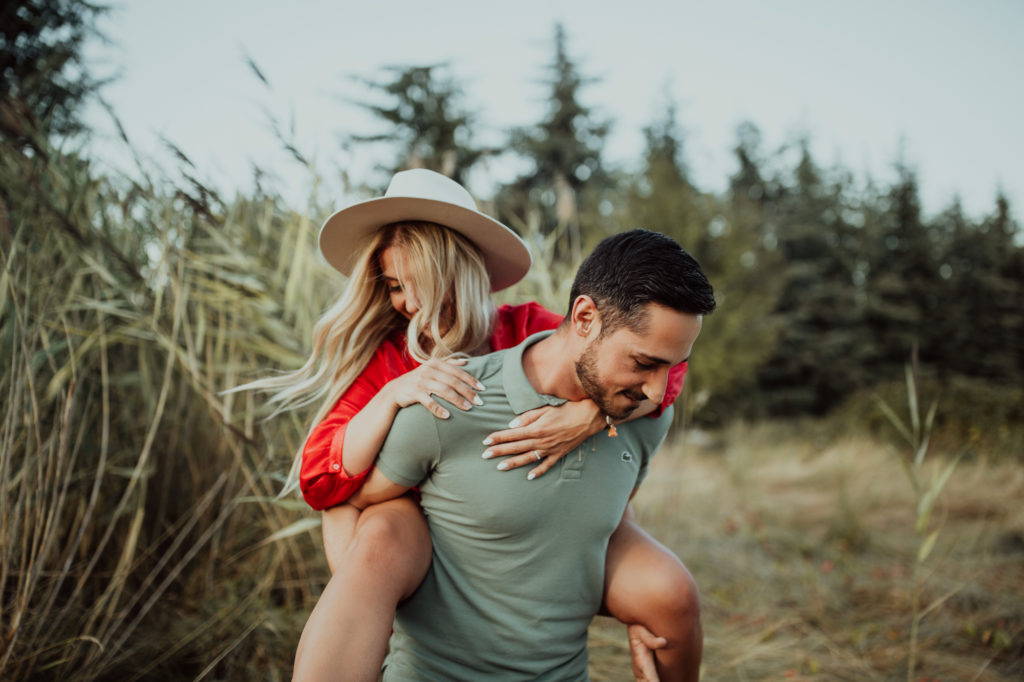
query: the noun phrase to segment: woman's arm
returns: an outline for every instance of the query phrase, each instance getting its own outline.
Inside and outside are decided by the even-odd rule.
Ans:
[[[323,510],[343,503],[363,485],[375,457],[386,437],[398,408],[414,402],[421,402],[436,416],[442,417],[447,413],[430,395],[435,394],[458,406],[465,406],[477,399],[474,388],[480,383],[459,367],[461,360],[432,361],[416,368],[400,350],[386,342],[373,357],[367,367],[345,392],[324,420],[313,429],[303,449],[300,476],[300,487],[307,503],[315,509]]]
[[[546,406],[524,413],[511,422],[508,429],[490,434],[483,443],[488,448],[483,454],[484,459],[512,456],[497,464],[500,470],[510,470],[528,465],[536,465],[527,475],[529,481],[547,472],[558,460],[577,447],[585,440],[608,426],[604,415],[590,399],[575,402],[568,402],[558,407]],[[670,369],[665,398],[661,405],[644,400],[624,422],[650,415],[657,417],[670,405],[680,393],[687,366],[685,362]]]
[[[445,360],[433,359],[417,368],[390,381],[351,419],[344,438],[344,469],[350,474],[360,475],[370,469],[376,456],[384,442],[399,409],[419,402],[441,420],[449,418],[449,412],[433,399],[435,395],[467,412],[474,404],[483,405],[475,391],[485,388],[477,380],[460,367],[466,363],[466,359],[454,358]]]

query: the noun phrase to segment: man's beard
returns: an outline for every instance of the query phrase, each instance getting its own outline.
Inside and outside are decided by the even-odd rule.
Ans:
[[[600,345],[599,341],[595,341],[587,346],[579,360],[575,364],[576,374],[587,396],[594,401],[602,412],[614,419],[619,420],[626,419],[638,407],[636,403],[618,408],[612,405],[612,399],[618,394],[611,392],[600,383],[597,368],[597,354]],[[643,400],[647,397],[639,390],[621,392],[636,402]]]

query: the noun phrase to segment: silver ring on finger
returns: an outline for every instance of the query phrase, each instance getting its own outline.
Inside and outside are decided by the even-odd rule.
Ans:
[[[541,461],[542,458],[539,452],[540,451],[534,450],[533,453],[537,460],[537,461]]]

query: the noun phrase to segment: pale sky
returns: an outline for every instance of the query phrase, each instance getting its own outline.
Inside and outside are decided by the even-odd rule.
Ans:
[[[312,183],[272,137],[266,111],[294,129],[299,148],[314,158],[324,180],[320,195],[339,192],[333,180],[343,168],[360,181],[371,161],[390,161],[389,150],[378,149],[373,159],[341,150],[339,136],[380,130],[366,114],[341,98],[367,94],[348,76],[383,77],[380,66],[447,63],[466,91],[465,104],[478,113],[478,140],[500,142],[511,127],[538,123],[544,115],[555,22],[564,23],[569,53],[583,74],[599,80],[582,91],[580,100],[616,122],[606,148],[606,161],[630,169],[641,162],[642,127],[661,117],[670,98],[676,102],[686,139],[686,160],[700,189],[720,192],[734,168],[735,127],[746,119],[761,127],[766,151],[809,133],[817,162],[827,167],[839,162],[862,181],[868,174],[881,185],[894,179],[893,164],[900,154],[918,170],[923,202],[928,215],[947,207],[956,193],[974,217],[991,212],[998,187],[1010,198],[1015,216],[1024,216],[1024,86],[1024,3],[1017,0],[866,0],[842,3],[806,0],[632,1],[524,0],[508,4],[458,0],[349,2],[339,1],[123,0],[100,25],[114,45],[90,50],[96,72],[121,74],[103,92],[143,156],[167,162],[159,137],[173,141],[196,163],[201,178],[229,194],[252,188],[252,162],[277,173],[284,195],[301,209]],[[92,117],[99,133],[95,149],[111,166],[128,168],[98,107]],[[490,195],[491,181],[508,179],[511,168],[499,164],[471,178],[471,189],[483,199]],[[251,74],[244,57],[250,55],[271,82],[270,92]]]

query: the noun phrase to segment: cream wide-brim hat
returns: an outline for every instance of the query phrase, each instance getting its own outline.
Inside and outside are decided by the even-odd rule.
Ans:
[[[351,274],[353,268],[366,243],[377,230],[390,223],[413,220],[433,222],[458,232],[471,241],[482,253],[493,291],[504,289],[518,282],[528,271],[532,263],[530,251],[521,238],[503,224],[479,211],[473,198],[460,184],[441,174],[425,169],[413,169],[395,173],[384,196],[360,202],[336,212],[324,222],[319,235],[319,247],[324,257],[331,266],[347,276]]]

